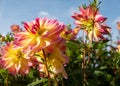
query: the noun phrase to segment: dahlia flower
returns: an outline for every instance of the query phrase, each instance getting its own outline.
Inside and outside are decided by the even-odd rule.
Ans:
[[[21,32],[22,30],[19,25],[13,24],[14,25],[10,25],[12,26],[10,27],[12,32],[15,33]]]
[[[80,29],[78,28],[74,28],[73,30],[68,28],[65,28],[64,31],[62,31],[61,35],[64,39],[69,40],[73,40],[77,37],[76,36],[78,33]]]
[[[64,52],[66,48],[66,40],[62,38],[59,38],[59,40],[51,45],[43,49],[48,53],[52,53],[56,47],[62,52]]]
[[[29,51],[28,49],[26,53],[24,50],[23,51],[21,47],[15,47],[12,41],[11,43],[9,43],[4,47],[3,52],[1,59],[3,68],[7,69],[9,73],[13,74],[14,75],[19,74],[24,75],[29,73],[30,69],[30,67],[34,64],[32,60],[30,59],[29,55]]]
[[[42,73],[46,73],[45,74],[44,76],[48,76],[48,73],[49,70],[49,73],[51,78],[53,78],[57,75],[60,74],[62,74],[66,80],[68,77],[67,78],[67,74],[64,68],[64,64],[68,63],[68,57],[63,54],[63,52],[62,52],[57,48],[56,47],[52,53],[46,53],[46,58],[47,56],[46,60],[48,68],[48,70],[48,72],[47,70],[45,65],[44,62],[45,58],[44,60],[44,56],[41,50],[40,54],[39,52],[39,57],[36,59],[40,59],[37,61],[40,61],[39,68],[40,74]]]
[[[92,6],[89,6],[85,8],[81,7],[80,10],[81,13],[74,13],[74,15],[72,17],[76,20],[75,23],[77,26],[78,27],[82,29],[87,33],[88,37],[90,40],[91,42],[94,38],[95,41],[98,41],[100,39],[104,39],[106,38],[102,35],[104,34],[109,34],[110,30],[110,28],[106,25],[104,24],[106,23],[104,23],[107,18],[103,17],[99,12],[97,8],[96,10],[96,8]]]
[[[16,33],[15,36],[16,39],[15,44],[23,47],[26,48],[34,49],[38,51],[48,46],[52,43],[53,43],[59,39],[59,36],[62,31],[64,28],[64,27],[63,23],[60,23],[56,20],[49,19],[45,18],[37,18],[35,21],[24,23],[24,26],[26,30],[22,32]]]
[[[57,74],[61,73],[64,77],[66,80],[68,78],[67,74],[64,68],[64,64],[68,63],[68,57],[66,57],[57,47],[52,54],[51,52],[51,55],[49,56],[48,63],[49,66],[51,71],[55,74]]]

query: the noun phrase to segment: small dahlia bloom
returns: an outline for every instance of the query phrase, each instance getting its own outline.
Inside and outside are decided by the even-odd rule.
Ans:
[[[19,74],[24,75],[29,73],[30,69],[30,68],[33,64],[33,63],[29,56],[29,51],[25,52],[24,49],[23,51],[21,47],[15,47],[13,43],[13,42],[9,43],[4,47],[3,53],[1,59],[3,68],[7,69],[9,73],[13,74],[14,75]]]
[[[13,24],[14,25],[10,25],[12,26],[10,27],[12,32],[15,33],[21,32],[22,30],[19,25]]]
[[[67,74],[64,68],[64,64],[68,63],[69,60],[67,56],[62,53],[64,52],[62,52],[57,48],[56,47],[52,53],[48,53],[48,55],[46,52],[46,58],[47,56],[46,60],[49,72],[51,78],[55,78],[56,75],[62,74],[66,80],[68,78]],[[44,74],[42,73],[46,74],[43,76],[48,76],[48,73],[46,67],[44,63],[40,63],[39,67],[40,75],[41,73]],[[43,53],[39,53],[40,55],[38,56],[41,56],[37,58],[41,59],[44,59],[44,57]],[[41,61],[43,60],[38,60]]]
[[[81,28],[68,29],[67,27],[63,30],[65,31],[62,31],[61,35],[64,39],[69,40],[73,40],[77,37],[76,36],[78,33],[80,29]]]
[[[75,23],[77,26],[78,27],[84,30],[87,34],[91,42],[92,40],[93,38],[94,40],[97,41],[100,39],[104,39],[103,33],[104,34],[109,34],[110,28],[106,25],[104,23],[107,18],[102,16],[99,12],[98,9],[95,8],[91,6],[89,6],[85,8],[81,7],[80,10],[81,13],[74,13],[74,15],[72,17],[76,20]]]
[[[26,31],[20,32],[15,34],[16,41],[15,42],[16,45],[22,46],[26,48],[35,49],[39,51],[40,50],[48,46],[52,43],[53,43],[59,39],[59,36],[63,29],[64,29],[64,25],[63,23],[59,23],[58,21],[54,19],[42,18],[37,18],[37,19],[31,22],[24,23],[24,28],[25,26]]]

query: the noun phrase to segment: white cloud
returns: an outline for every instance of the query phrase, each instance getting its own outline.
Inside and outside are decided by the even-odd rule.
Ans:
[[[38,17],[50,17],[49,13],[45,11],[41,11],[38,13]]]
[[[38,14],[38,17],[44,17],[56,19],[57,18],[53,16],[48,13],[49,12],[44,11],[40,11]]]

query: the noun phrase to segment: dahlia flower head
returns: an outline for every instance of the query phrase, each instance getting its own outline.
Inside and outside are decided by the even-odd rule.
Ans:
[[[25,48],[29,48],[33,50],[33,49],[35,50],[39,50],[43,49],[51,44],[55,43],[56,42],[60,39],[60,34],[63,30],[65,26],[63,23],[59,23],[58,21],[54,19],[42,18],[37,18],[37,19],[31,22],[24,23],[24,26],[26,30],[15,34],[14,36],[16,40],[14,43],[19,46],[23,46]]]
[[[75,19],[75,25],[80,28],[84,30],[87,34],[88,37],[90,41],[94,40],[97,41],[103,39],[101,40],[107,39],[102,35],[106,35],[104,34],[108,35],[110,32],[110,27],[108,27],[105,23],[105,22],[107,18],[101,15],[99,12],[98,8],[96,8],[91,5],[90,5],[86,7],[80,7],[79,9],[80,13],[73,13],[75,14],[71,17]]]
[[[13,33],[17,33],[22,31],[22,30],[19,25],[14,24],[10,26],[12,27],[10,27],[11,29],[12,34]]]
[[[61,35],[64,39],[68,40],[72,40],[76,39],[76,37],[80,29],[81,28],[73,28],[75,29],[67,28],[67,27],[63,30],[65,31],[62,31]]]
[[[25,30],[22,30],[19,32],[14,33],[14,39],[12,42],[8,43],[4,46],[2,55],[1,60],[2,67],[8,70],[8,72],[14,75],[19,74],[25,75],[29,73],[30,69],[30,68],[35,67],[37,66],[39,71],[40,71],[40,76],[42,72],[46,76],[48,76],[48,72],[50,72],[50,78],[54,78],[57,75],[62,74],[66,79],[68,78],[64,68],[65,64],[66,64],[69,62],[69,58],[64,53],[66,48],[65,43],[66,43],[66,39],[62,38],[61,34],[64,30],[65,29],[65,25],[62,23],[61,23],[54,19],[42,18],[37,18],[36,20],[29,22],[24,23],[24,26]],[[46,71],[46,67],[47,69],[49,71]],[[46,65],[47,63],[48,67]],[[44,50],[44,54],[43,52]],[[44,62],[45,61],[47,62]]]
[[[32,67],[34,63],[34,59],[33,61],[32,59],[29,55],[30,51],[28,50],[27,52],[25,51],[20,47],[15,47],[12,41],[11,43],[7,43],[7,45],[3,48],[2,59],[1,57],[2,61],[1,59],[2,63],[2,67],[8,70],[8,72],[14,75],[18,74],[25,75],[29,73],[31,65]]]
[[[46,60],[49,72],[49,76],[50,78],[54,78],[60,74],[62,74],[65,79],[69,78],[68,77],[66,72],[64,68],[65,64],[67,64],[69,62],[69,58],[62,52],[61,51],[59,48],[55,48],[53,52],[51,53],[46,53],[47,60],[46,58]],[[43,51],[42,51],[37,54],[41,57],[37,57],[38,61],[40,62],[39,65],[38,69],[40,73],[40,76],[45,77],[46,77],[48,76],[48,72],[46,67],[44,63],[45,58],[44,60],[44,58]]]

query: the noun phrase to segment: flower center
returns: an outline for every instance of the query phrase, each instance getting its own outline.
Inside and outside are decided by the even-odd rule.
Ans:
[[[42,35],[45,31],[45,28],[40,28],[38,31],[38,35]]]
[[[24,56],[24,54],[19,50],[18,49],[17,54],[18,59],[22,59]]]
[[[94,26],[94,22],[93,19],[88,19],[90,20],[84,20],[83,22],[83,26],[88,29],[85,30],[90,31],[92,30]]]

